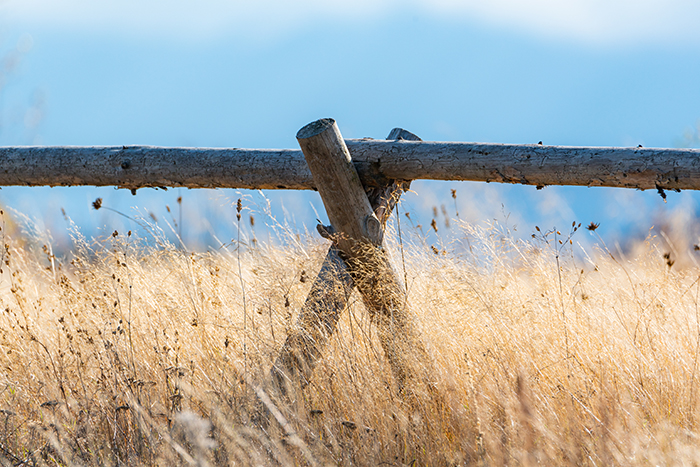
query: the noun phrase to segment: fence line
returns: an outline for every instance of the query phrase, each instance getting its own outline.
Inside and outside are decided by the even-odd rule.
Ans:
[[[347,139],[346,144],[361,181],[365,187],[381,186],[389,180],[463,180],[520,184],[540,186],[557,185],[602,186],[647,189],[700,189],[700,149],[617,148],[611,147],[580,147],[475,143],[394,141],[360,139]],[[120,146],[116,147],[0,147],[0,186],[73,186],[77,185],[114,186],[133,189],[145,187],[231,188],[264,189],[317,189],[301,150],[174,148],[142,146]]]
[[[577,185],[659,189],[700,189],[700,150],[569,147],[560,146],[425,142],[406,130],[394,129],[389,136],[398,140],[344,140],[334,119],[320,119],[299,130],[296,137],[302,150],[263,150],[147,147],[139,146],[107,147],[0,147],[0,185],[113,185],[133,189],[150,186],[256,188],[318,189],[332,225],[320,228],[333,243],[295,327],[288,336],[269,375],[278,396],[291,394],[284,387],[304,386],[312,376],[313,369],[346,306],[352,284],[357,287],[375,326],[401,396],[416,411],[436,381],[433,366],[406,298],[406,291],[390,263],[383,244],[384,223],[408,182],[416,179],[465,180],[536,185]]]

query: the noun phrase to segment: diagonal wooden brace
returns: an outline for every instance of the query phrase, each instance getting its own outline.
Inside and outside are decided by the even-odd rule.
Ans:
[[[278,393],[282,395],[295,393],[289,390],[297,386],[303,387],[308,384],[316,364],[322,357],[330,337],[335,330],[342,312],[346,306],[354,286],[354,282],[336,246],[332,245],[314,282],[299,315],[295,328],[288,336],[271,370],[271,379]]]
[[[271,371],[272,380],[282,393],[287,393],[287,385],[307,386],[316,364],[322,357],[329,339],[334,331],[355,285],[344,260],[340,256],[338,247],[331,245],[322,266],[300,313],[295,329],[287,338]],[[384,186],[368,189],[367,194],[371,205],[383,229],[393,209],[403,192],[408,189],[411,181],[388,181]],[[401,128],[394,128],[386,140],[405,140],[420,141],[419,137]],[[331,239],[333,229],[319,225],[319,233],[325,238]]]
[[[405,293],[392,270],[382,246],[384,226],[402,192],[408,189],[410,181],[389,181],[383,186],[366,190],[362,186],[334,121],[328,119],[315,122],[302,129],[297,136],[317,184],[332,223],[332,228],[319,227],[319,233],[334,241],[301,312],[295,332],[289,335],[271,371],[272,380],[282,394],[287,394],[289,385],[305,386],[309,381],[316,363],[321,357],[345,307],[356,282],[364,302],[378,328],[381,342],[400,388],[404,386],[411,371],[407,362],[426,359],[427,355],[409,316],[405,300]],[[405,130],[395,128],[387,139],[421,140],[417,136]],[[426,368],[425,362],[420,362],[419,367]],[[330,154],[331,162],[323,162]],[[320,141],[319,150],[313,147]]]

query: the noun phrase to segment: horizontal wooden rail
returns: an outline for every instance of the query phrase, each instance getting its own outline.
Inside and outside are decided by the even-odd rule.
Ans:
[[[647,189],[700,189],[700,150],[686,149],[620,148],[437,142],[394,141],[349,139],[345,141],[364,187],[382,186],[388,180],[432,179],[437,180],[464,180],[521,184],[541,186],[554,185],[602,186]],[[0,147],[0,186],[73,186],[77,185],[116,186],[126,188],[159,187],[277,189],[317,189],[301,150],[274,150],[179,148],[136,146],[115,147]]]

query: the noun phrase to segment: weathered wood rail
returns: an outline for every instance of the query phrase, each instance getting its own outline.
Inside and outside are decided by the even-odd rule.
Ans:
[[[602,186],[647,189],[700,189],[700,149],[620,148],[437,142],[348,139],[345,143],[364,187],[384,186],[388,180],[462,180],[521,184],[538,186],[557,185]],[[160,187],[269,189],[318,189],[301,150],[174,148],[139,146],[120,146],[116,147],[0,147],[0,186],[73,186],[77,185],[116,186],[125,188]]]

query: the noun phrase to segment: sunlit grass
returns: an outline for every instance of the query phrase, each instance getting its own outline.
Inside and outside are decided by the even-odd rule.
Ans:
[[[519,241],[502,225],[473,226],[452,219],[452,241],[429,243],[418,228],[404,226],[401,241],[389,231],[389,247],[396,269],[407,284],[409,303],[434,364],[435,396],[409,405],[398,392],[374,328],[358,296],[354,294],[309,387],[282,402],[268,386],[268,373],[306,297],[327,249],[326,241],[292,233],[283,242],[269,245],[243,238],[207,252],[192,252],[168,242],[155,225],[148,240],[122,231],[97,241],[86,241],[75,231],[71,255],[58,259],[39,234],[5,235],[0,292],[0,459],[4,464],[117,465],[562,465],[695,465],[698,458],[698,372],[700,268],[670,264],[653,238],[638,246],[633,257],[625,258],[604,248],[582,252],[576,238],[592,233],[576,226],[561,232],[535,230],[534,238]],[[279,413],[262,424],[260,413],[271,410]]]

